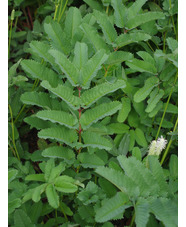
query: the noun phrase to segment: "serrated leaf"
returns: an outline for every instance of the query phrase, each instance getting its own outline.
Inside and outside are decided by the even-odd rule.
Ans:
[[[74,146],[74,145],[77,141],[77,133],[75,131],[65,128],[61,126],[57,126],[59,127],[54,127],[46,129],[41,130],[38,134],[38,135],[40,138],[49,139],[54,139],[63,143],[65,143],[70,146]]]
[[[9,183],[15,179],[17,174],[18,174],[18,170],[14,169],[10,169],[9,171],[8,169],[8,183]]]
[[[162,101],[158,102],[158,104],[156,106],[148,115],[150,118],[154,117],[158,112],[162,110],[163,106],[163,102]]]
[[[91,43],[96,51],[97,51],[101,49],[103,49],[107,51],[105,52],[109,52],[109,49],[107,45],[97,32],[97,30],[92,26],[88,24],[84,23],[79,27],[83,30],[83,31],[87,37],[88,39]]]
[[[83,102],[83,107],[86,108],[87,108],[97,101],[99,99],[105,95],[113,92],[121,88],[123,88],[127,85],[126,84],[124,80],[117,80],[116,82],[112,83],[106,82],[102,84],[96,86],[84,92],[81,97],[81,101]]]
[[[84,88],[89,88],[91,80],[96,76],[98,71],[101,69],[101,65],[107,60],[108,56],[109,55],[106,55],[104,50],[102,49],[98,51],[97,51],[95,55],[91,58],[88,61],[84,66],[82,69],[81,75],[82,77],[80,81],[82,81],[80,85]]]
[[[139,195],[139,188],[137,184],[129,178],[129,177],[119,170],[112,169],[107,167],[98,167],[95,172],[97,173],[109,181],[113,184],[119,189],[123,192],[130,196],[134,196],[135,197]]]
[[[149,12],[145,13],[137,15],[134,17],[128,20],[125,26],[126,28],[126,29],[130,30],[134,28],[138,27],[138,26],[150,21],[159,19],[163,19],[164,18],[164,14],[161,12]]]
[[[49,94],[42,92],[38,92],[32,91],[34,92],[26,92],[20,96],[22,97],[20,98],[23,103],[30,105],[38,105],[36,106],[42,107],[46,109],[50,109],[52,108],[51,103],[51,99],[49,95]]]
[[[124,135],[119,145],[118,150],[119,154],[122,155],[126,155],[127,154],[129,150],[130,136],[129,134],[124,134]]]
[[[54,126],[53,123],[49,122],[47,122],[38,118],[34,115],[31,115],[31,116],[24,118],[24,122],[25,122],[30,125],[30,128],[35,128],[40,130],[41,129],[49,128],[50,127]]]
[[[104,161],[95,154],[91,154],[87,153],[83,152],[85,153],[82,153],[78,155],[78,159],[81,163],[81,165],[85,168],[95,168],[99,166],[103,166],[105,164]]]
[[[31,175],[27,175],[25,179],[27,181],[36,181],[45,182],[44,174],[29,174]]]
[[[17,198],[8,202],[8,215],[9,215],[14,212],[15,209],[21,206],[22,202],[19,198]]]
[[[167,194],[169,190],[168,185],[166,182],[166,181],[163,170],[159,162],[157,157],[155,156],[153,156],[149,155],[148,158],[148,162],[149,168],[151,171],[154,177],[159,185],[161,192],[160,190],[160,195],[162,196],[166,196],[166,194]]]
[[[134,130],[130,130],[129,132],[130,136],[130,138],[129,151],[131,151],[132,150],[135,144],[135,131]]]
[[[48,68],[44,65],[35,61],[31,60],[23,60],[21,63],[21,65],[24,71],[28,73],[34,78],[36,78],[40,80],[47,80],[50,84],[52,87],[56,87],[58,84],[62,84],[62,82],[59,78],[57,74],[52,70]]]
[[[132,150],[132,156],[136,158],[137,160],[141,161],[142,157],[141,150],[140,151],[139,147],[134,147]]]
[[[78,188],[76,184],[75,186],[75,180],[72,178],[68,176],[64,176],[66,175],[63,176],[59,176],[59,177],[55,179],[55,184],[54,182],[56,190],[60,191],[61,192],[68,193],[72,193],[76,192]]]
[[[57,193],[53,184],[49,184],[46,188],[46,194],[48,201],[50,205],[51,206],[56,209],[59,207],[59,197]]]
[[[148,146],[144,133],[141,129],[137,128],[136,127],[135,133],[135,137],[136,141],[139,145],[143,147],[147,147]]]
[[[178,157],[176,155],[172,154],[170,158],[169,164],[170,174],[173,178],[173,179],[177,179],[178,177]]]
[[[153,201],[153,198],[150,202],[150,209],[153,214],[154,214],[156,218],[162,222],[165,226],[166,227],[173,227],[178,226],[178,209],[177,202],[175,202],[172,200],[165,198],[155,198]]]
[[[140,161],[133,157],[128,158],[124,156],[118,156],[117,158],[126,175],[139,186],[140,190],[140,194],[143,196],[147,196],[156,194],[159,189],[159,187],[156,182],[151,173]]]
[[[116,45],[117,43],[118,48],[120,48],[124,46],[128,45],[132,43],[136,43],[137,41],[137,43],[141,41],[146,41],[152,38],[151,37],[149,34],[148,34],[141,32],[139,32],[135,31],[137,32],[127,34],[123,34],[119,35],[115,41]]]
[[[53,183],[53,182],[56,178],[60,176],[60,175],[65,169],[66,164],[63,162],[60,163],[60,164],[53,168],[52,169],[50,173],[48,181],[49,183]]]
[[[135,219],[136,227],[142,227],[146,226],[150,215],[149,212],[150,212],[149,207],[149,206],[148,202],[144,199],[141,198],[137,203],[135,207]]]
[[[69,128],[75,128],[76,123],[77,125],[78,120],[73,115],[63,111],[49,110],[42,110],[44,111],[40,111],[35,115],[39,118],[43,120],[48,120],[54,123],[60,123],[58,124],[63,125]]]
[[[59,23],[55,21],[51,20],[50,23],[44,23],[44,27],[45,31],[52,41],[51,42],[53,48],[57,49],[63,53],[65,54],[69,54],[71,47],[69,41],[66,36],[66,33],[63,32],[61,27]]]
[[[68,58],[61,52],[57,50],[52,49],[48,52],[55,58],[55,62],[59,65],[60,69],[64,72],[66,76],[72,85],[73,86],[78,86],[78,79],[79,75],[77,74],[79,74],[78,70],[74,64],[72,64]]]
[[[84,130],[88,128],[94,123],[103,118],[107,116],[113,115],[115,113],[120,109],[121,109],[121,103],[117,101],[113,101],[115,102],[105,103],[101,104],[89,110],[86,110],[85,113],[83,113],[81,117],[80,122]]]
[[[121,99],[122,103],[122,107],[119,111],[117,119],[117,121],[121,123],[125,121],[127,119],[128,115],[131,110],[131,102],[129,98],[127,96],[126,98],[124,97]]]
[[[74,36],[74,33],[75,35],[77,29],[81,23],[82,18],[81,15],[80,10],[78,8],[74,7],[70,7],[67,13],[65,23],[64,34],[66,34],[69,39],[70,39],[71,41]]]
[[[157,94],[151,96],[151,95],[150,93],[150,97],[148,101],[147,100],[148,105],[146,109],[144,110],[148,113],[150,113],[155,108],[157,104],[163,96],[164,94],[164,90],[160,89]]]
[[[68,87],[63,85],[59,85],[58,87],[54,88],[53,89],[47,81],[43,81],[41,84],[41,86],[47,89],[59,97],[64,101],[72,108],[76,110],[77,109],[80,107],[80,101],[79,97],[73,95],[73,91],[72,89]]]
[[[111,3],[114,9],[114,19],[116,26],[120,28],[124,28],[126,21],[126,16],[127,10],[123,3],[122,4],[122,0],[112,0]]]
[[[42,152],[42,156],[51,158],[55,158],[64,159],[65,162],[69,163],[75,158],[75,154],[74,153],[71,149],[60,146],[53,146],[55,147],[50,147],[46,149]]]
[[[127,19],[129,20],[136,16],[138,14],[142,7],[147,1],[148,0],[137,0],[128,8],[127,13]]]
[[[95,148],[103,149],[108,150],[108,151],[112,149],[113,146],[109,139],[103,137],[98,134],[93,132],[85,131],[84,133],[83,131],[82,137],[84,141],[84,143],[83,147],[90,147],[88,146]]]
[[[14,216],[14,226],[17,227],[35,227],[36,225],[32,223],[29,217],[25,212],[26,211],[24,211],[20,209],[19,209],[15,211]]]
[[[154,76],[149,78],[145,81],[145,85],[137,91],[134,95],[134,101],[138,103],[144,100],[150,93],[154,87],[158,84],[159,80],[157,77]]]
[[[122,51],[118,51],[116,52],[112,52],[109,56],[106,62],[104,63],[107,64],[111,65],[115,64],[119,64],[125,61],[133,59],[133,54],[132,54],[128,52]]]
[[[110,220],[114,219],[119,215],[123,214],[125,209],[131,206],[131,204],[127,195],[121,192],[118,192],[115,196],[105,201],[102,207],[97,210],[96,209],[96,214],[95,218],[96,222],[98,222],[102,223],[107,221]]]
[[[96,10],[95,9],[93,13],[96,18],[97,21],[100,26],[101,27],[105,37],[107,43],[109,44],[113,44],[115,40],[117,37],[117,33],[114,27],[110,22],[107,17],[107,15]]]
[[[169,36],[166,40],[169,48],[173,53],[178,47],[178,41],[170,37]]]
[[[45,191],[45,189],[47,186],[47,184],[43,184],[39,186],[34,189],[32,193],[32,197],[31,197],[33,201],[37,203],[38,202],[39,202],[41,198],[41,194]]]
[[[84,43],[76,42],[74,50],[74,54],[73,65],[74,63],[76,67],[77,67],[80,71],[82,67],[87,63],[88,59],[88,46]]]
[[[155,65],[152,64],[146,61],[139,60],[137,59],[132,59],[134,60],[130,60],[126,62],[127,66],[136,71],[143,72],[147,72],[152,74],[156,74],[157,73],[157,69],[156,69]]]
[[[98,11],[103,11],[102,5],[98,2],[95,0],[82,0],[85,2],[93,9],[100,10]]]

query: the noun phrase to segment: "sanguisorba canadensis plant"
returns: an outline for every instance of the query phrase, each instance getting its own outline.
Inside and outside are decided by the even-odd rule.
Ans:
[[[131,218],[131,227],[135,219],[137,227],[143,227],[152,222],[158,224],[157,219],[168,227],[177,226],[177,177],[173,166],[177,164],[174,156],[170,161],[170,172],[166,178],[157,156],[148,155],[142,162],[142,157],[147,154],[148,144],[152,138],[158,136],[160,128],[170,128],[169,121],[167,127],[160,122],[161,118],[154,119],[164,104],[162,100],[175,91],[168,89],[166,71],[170,66],[172,71],[168,76],[174,86],[178,77],[174,77],[177,70],[176,56],[177,41],[172,38],[166,40],[171,53],[167,54],[160,50],[152,51],[149,46],[153,49],[148,41],[152,41],[153,47],[159,45],[159,39],[155,36],[158,32],[154,21],[166,19],[163,12],[143,12],[142,7],[146,2],[145,0],[138,0],[125,6],[121,0],[108,1],[106,13],[102,4],[97,4],[93,1],[84,1],[93,8],[93,12],[87,14],[83,17],[78,9],[74,7],[70,7],[63,22],[54,21],[51,17],[46,17],[44,24],[46,39],[42,41],[32,41],[28,50],[32,55],[32,60],[23,60],[20,65],[30,78],[42,81],[36,91],[24,93],[21,97],[22,102],[28,105],[34,105],[38,107],[38,111],[31,116],[25,118],[25,122],[38,129],[38,137],[47,140],[50,145],[39,153],[38,160],[41,173],[28,175],[25,179],[29,182],[30,190],[24,195],[23,202],[44,200],[46,196],[51,207],[57,212],[62,211],[65,219],[63,223],[68,221],[68,216],[72,216],[71,208],[75,214],[70,221],[81,226],[100,226],[104,223],[112,226],[108,221],[122,218],[125,211],[126,217]],[[154,30],[147,33],[147,27],[150,22]],[[138,43],[132,52],[130,44]],[[152,128],[152,132],[144,133],[147,128]],[[108,10],[112,8],[114,12],[108,15]],[[132,152],[132,157],[127,157],[128,151]],[[136,142],[142,149],[134,146]],[[157,127],[160,123],[159,129],[156,136]],[[144,102],[148,96],[147,104]],[[129,125],[125,124],[126,118]]]

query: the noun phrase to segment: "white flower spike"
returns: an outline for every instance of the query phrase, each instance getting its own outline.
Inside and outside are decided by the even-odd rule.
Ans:
[[[150,145],[149,148],[149,152],[148,150],[149,154],[147,155],[155,155],[159,156],[161,153],[163,149],[165,149],[167,142],[167,140],[162,137],[164,136],[161,136],[157,141],[153,140]]]

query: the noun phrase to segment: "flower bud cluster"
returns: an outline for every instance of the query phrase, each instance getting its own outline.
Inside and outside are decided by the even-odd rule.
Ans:
[[[156,140],[158,141],[153,140],[150,145],[149,148],[148,155],[155,155],[159,156],[161,153],[163,149],[165,149],[167,142],[167,140],[162,137],[164,136],[161,136],[161,137]]]

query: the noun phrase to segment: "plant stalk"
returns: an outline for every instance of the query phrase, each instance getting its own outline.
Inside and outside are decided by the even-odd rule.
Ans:
[[[162,165],[169,151],[169,149],[172,143],[172,139],[171,138],[166,149],[161,160],[160,164]],[[176,131],[178,123],[178,116],[173,130],[174,133]]]
[[[170,99],[172,95],[173,89],[178,77],[178,73],[177,72],[174,83],[170,92],[166,105],[164,110],[163,115],[161,119],[161,120],[158,130],[155,140],[159,139],[158,138],[161,127],[166,113]]]

